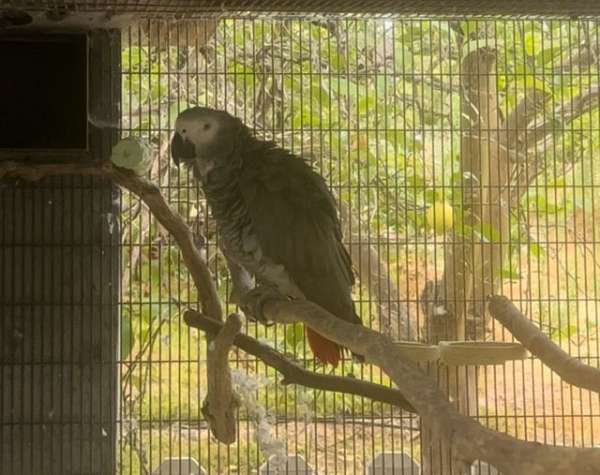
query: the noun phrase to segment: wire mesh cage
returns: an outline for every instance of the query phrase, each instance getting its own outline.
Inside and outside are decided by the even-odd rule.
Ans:
[[[479,253],[493,256],[479,275],[487,291],[494,287],[522,304],[528,315],[573,355],[597,366],[598,344],[594,210],[596,191],[593,153],[597,131],[597,23],[584,21],[467,21],[342,18],[312,19],[277,17],[251,19],[231,18],[176,22],[149,21],[122,33],[122,133],[146,135],[159,149],[152,173],[176,208],[199,233],[209,238],[204,250],[226,299],[229,282],[216,246],[214,225],[195,180],[171,167],[167,152],[174,121],[180,111],[195,104],[229,110],[256,131],[309,160],[326,178],[341,203],[345,238],[360,278],[354,296],[364,323],[398,339],[441,340],[457,337],[426,323],[444,303],[435,300],[461,258],[473,265]],[[405,452],[420,463],[419,422],[409,414],[358,398],[281,385],[267,367],[240,352],[235,356],[240,386],[250,385],[237,445],[227,449],[212,443],[198,408],[203,390],[203,340],[181,324],[179,308],[196,305],[196,296],[169,240],[135,198],[123,196],[125,278],[122,300],[125,335],[122,424],[134,424],[121,446],[121,467],[126,473],[171,455],[194,455],[210,473],[249,473],[258,469],[275,440],[292,453],[302,454],[318,473],[357,473],[380,452]],[[470,409],[486,425],[522,438],[560,444],[590,446],[598,443],[593,428],[600,416],[597,396],[565,386],[533,359],[480,369],[472,383],[477,389]],[[482,289],[455,270],[468,292],[457,290],[455,306],[465,308],[467,339],[509,340],[502,328],[489,322],[483,326]],[[266,328],[249,324],[247,331],[307,365],[315,367],[298,326]],[[509,212],[498,225],[476,229],[463,212],[478,199],[488,211],[497,204],[480,196],[500,192]],[[487,141],[486,170],[475,170],[464,137]],[[388,379],[373,368],[346,362],[342,371],[386,385]],[[456,256],[456,236],[490,245],[470,247],[471,256]],[[477,124],[464,96],[477,89],[482,95]]]
[[[486,314],[488,294],[505,294],[570,356],[598,368],[600,356],[597,275],[599,269],[596,228],[599,122],[600,28],[596,20],[539,19],[416,19],[357,16],[209,15],[185,20],[146,19],[120,31],[121,136],[143,137],[152,147],[153,160],[149,176],[192,230],[230,313],[239,310],[228,301],[231,285],[211,213],[198,182],[184,169],[175,168],[168,153],[175,120],[180,111],[196,105],[228,110],[260,136],[304,157],[326,180],[339,202],[345,244],[351,254],[358,281],[352,293],[363,324],[395,339],[433,344],[459,340],[511,342],[513,336]],[[235,347],[231,357],[235,385],[241,397],[236,444],[226,446],[215,441],[200,408],[206,392],[206,338],[183,323],[183,310],[199,307],[199,297],[173,239],[137,196],[125,191],[120,196],[121,259],[119,357],[102,359],[120,374],[116,469],[118,473],[179,473],[159,466],[185,459],[191,473],[273,473],[270,458],[288,454],[302,457],[316,474],[387,473],[450,473],[446,454],[427,445],[427,430],[415,415],[386,404],[350,395],[284,384],[273,369]],[[566,446],[599,446],[600,396],[564,383],[534,356],[498,364],[478,364],[476,356],[461,365],[421,364],[457,402],[463,411],[488,427],[527,440]],[[333,370],[318,363],[305,342],[302,324],[266,326],[246,321],[244,331],[313,371],[330,374]],[[377,367],[347,359],[333,372],[390,386],[392,381]],[[494,473],[491,468],[474,465],[474,473]],[[288,465],[287,473],[303,473]]]

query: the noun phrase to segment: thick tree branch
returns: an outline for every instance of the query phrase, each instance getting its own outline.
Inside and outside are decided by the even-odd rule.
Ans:
[[[589,366],[572,357],[551,341],[546,335],[521,313],[517,307],[507,298],[503,296],[491,296],[488,308],[491,315],[505,327],[520,342],[546,365],[554,371],[566,382],[575,386],[600,393],[600,369]]]
[[[524,96],[511,112],[507,116],[504,122],[500,138],[500,144],[505,147],[510,156],[513,161],[517,161],[518,156],[514,157],[512,155],[518,155],[520,151],[527,148],[528,136],[528,126],[531,122],[540,112],[543,108],[544,104],[550,99],[550,95],[538,89],[533,88],[526,91]]]
[[[581,116],[599,106],[600,92],[600,86],[597,85],[589,88],[580,94],[557,106],[554,110],[551,117],[544,121],[538,126],[527,130],[527,139],[525,143],[526,148],[539,147],[543,145],[547,139],[555,133],[565,131],[570,123]]]
[[[208,378],[207,383],[207,395],[202,407],[202,413],[208,422],[214,436],[223,443],[228,444],[235,442],[237,429],[236,410],[239,405],[239,400],[232,387],[231,372],[228,363],[230,349],[241,329],[241,320],[238,314],[231,314],[212,341],[209,340],[207,359]]]
[[[263,316],[272,321],[282,323],[302,322],[324,336],[348,348],[353,352],[364,355],[367,361],[381,367],[398,386],[406,398],[415,408],[425,424],[431,427],[435,438],[442,438],[449,441],[454,459],[463,463],[459,469],[464,469],[477,459],[488,462],[498,468],[501,472],[513,475],[560,474],[564,473],[595,474],[600,464],[600,449],[590,449],[558,447],[520,440],[484,427],[470,417],[459,414],[433,381],[424,374],[415,364],[404,357],[390,338],[367,328],[347,323],[309,301],[291,301],[284,299],[272,299],[261,302],[260,288],[248,295],[246,304],[250,309],[261,305]]]
[[[600,45],[598,36],[589,37],[587,33],[585,40],[572,48],[567,49],[558,59],[552,70],[554,75],[566,75],[576,69],[580,72],[594,66],[600,66]]]
[[[407,401],[399,390],[352,378],[315,373],[307,370],[283,356],[283,355],[267,345],[261,343],[249,336],[242,334],[238,334],[232,343],[247,353],[255,356],[284,376],[282,384],[295,384],[317,389],[356,395],[399,407],[410,412],[415,412],[414,407]],[[222,327],[222,323],[193,310],[187,310],[184,315],[184,321],[192,327],[199,329],[212,336],[217,334]]]
[[[158,187],[151,182],[130,172],[118,169],[106,163],[104,167],[108,172],[108,176],[118,184],[137,194],[146,204],[156,218],[171,234],[179,246],[184,261],[191,275],[198,292],[203,311],[208,315],[219,320],[223,320],[223,310],[212,276],[198,249],[195,244],[193,234],[181,216],[173,211],[165,200]]]

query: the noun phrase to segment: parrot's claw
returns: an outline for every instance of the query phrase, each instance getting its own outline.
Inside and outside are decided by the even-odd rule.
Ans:
[[[261,285],[246,293],[241,300],[240,306],[246,316],[253,321],[260,323],[267,326],[274,325],[263,315],[263,307],[266,302],[272,300],[284,300],[285,298],[276,288],[271,286]]]

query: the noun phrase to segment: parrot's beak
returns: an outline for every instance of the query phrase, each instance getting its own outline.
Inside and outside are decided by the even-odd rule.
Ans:
[[[192,160],[196,158],[196,151],[194,146],[192,142],[187,139],[182,139],[181,135],[176,132],[173,136],[171,143],[171,155],[176,166],[180,165],[181,161],[186,160]]]

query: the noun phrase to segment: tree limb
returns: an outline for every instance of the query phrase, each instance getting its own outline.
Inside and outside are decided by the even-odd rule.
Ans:
[[[491,315],[505,327],[520,342],[546,365],[554,371],[566,382],[575,386],[600,393],[600,369],[585,364],[566,353],[520,312],[518,308],[507,298],[503,296],[491,296],[488,308]]]
[[[578,68],[580,72],[594,66],[600,65],[599,59],[600,55],[600,46],[598,36],[590,37],[586,33],[586,39],[575,46],[576,52],[571,47],[559,57],[557,62],[553,67],[553,75],[566,75]]]
[[[550,95],[542,90],[531,88],[525,92],[524,96],[515,107],[507,116],[503,124],[500,137],[500,144],[506,148],[508,153],[512,155],[517,153],[527,147],[527,127],[530,123],[540,112],[543,108],[544,104],[550,99]]]
[[[160,192],[159,188],[151,182],[128,171],[119,169],[109,164],[103,165],[107,171],[107,175],[120,185],[139,195],[157,219],[173,237],[179,246],[184,261],[191,275],[198,292],[203,311],[208,315],[219,320],[223,320],[223,309],[211,274],[199,251],[194,242],[193,234],[181,216],[172,210]]]
[[[168,178],[168,174],[164,171],[168,166],[168,160],[165,165],[161,165],[161,156],[167,154],[169,141],[165,140],[153,158],[152,166],[149,175],[152,182],[159,180],[159,186],[163,184],[160,181],[160,177]],[[147,220],[143,220],[144,213],[139,213],[141,223],[139,233],[139,241],[144,242],[150,230],[152,222],[152,216],[151,213]],[[134,272],[142,255],[142,246],[134,246],[130,252],[129,266]],[[124,272],[121,283],[122,289],[129,289],[131,272]],[[133,235],[131,232],[131,221],[128,226],[123,226],[129,228],[130,239],[133,239]]]
[[[528,138],[525,142],[526,148],[539,147],[544,144],[548,137],[555,133],[564,131],[569,123],[586,113],[592,110],[599,105],[600,91],[600,86],[596,85],[587,89],[583,93],[568,100],[564,103],[557,106],[550,118],[544,121],[539,126],[527,130],[526,134]]]
[[[318,389],[356,395],[396,406],[413,413],[415,412],[414,407],[407,401],[399,390],[352,378],[315,373],[307,370],[285,357],[280,353],[269,346],[261,343],[253,338],[244,334],[238,334],[232,343],[247,353],[255,356],[284,376],[282,384],[295,384]],[[189,326],[199,329],[212,336],[217,334],[222,327],[222,323],[193,310],[187,310],[184,315],[184,320]]]
[[[595,474],[600,466],[600,449],[591,449],[558,447],[520,440],[484,427],[471,418],[458,413],[433,381],[424,374],[415,364],[404,357],[390,338],[370,329],[351,324],[335,317],[324,309],[309,301],[291,301],[282,298],[263,301],[261,305],[263,316],[272,321],[280,323],[302,322],[330,340],[349,348],[353,352],[364,355],[367,361],[378,366],[387,373],[398,386],[403,394],[421,416],[423,423],[431,427],[434,437],[448,440],[455,460],[462,462],[458,473],[476,460],[484,461],[498,468],[501,472],[513,475],[560,474],[564,473]],[[251,308],[260,302],[260,288],[248,294],[246,305]]]
[[[231,372],[228,363],[230,349],[241,329],[241,320],[238,314],[231,314],[213,339],[209,339],[207,358],[207,395],[202,407],[202,413],[208,422],[212,433],[221,443],[230,444],[235,442],[237,429],[236,410],[239,405],[239,400],[232,387]]]

